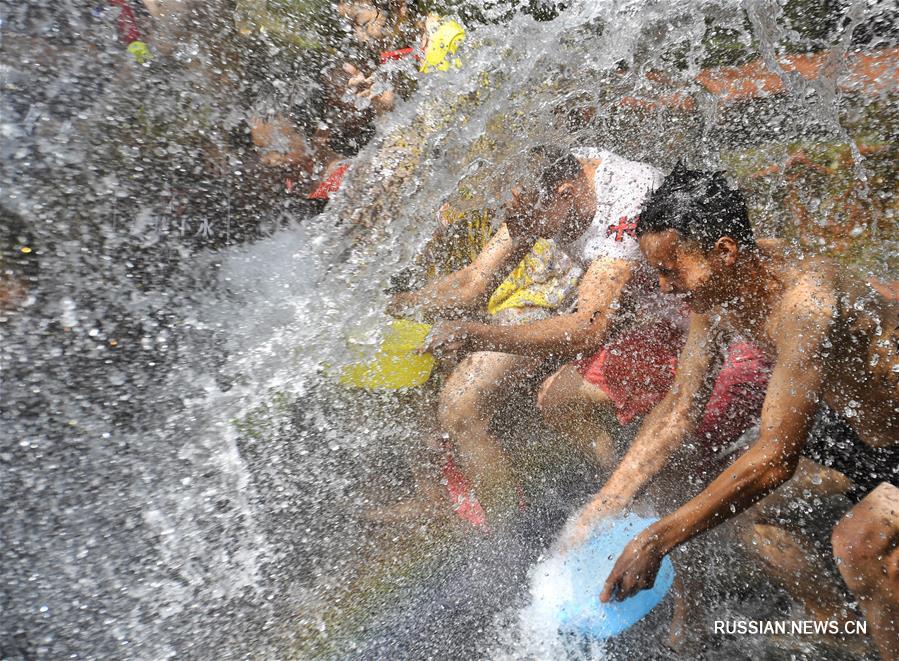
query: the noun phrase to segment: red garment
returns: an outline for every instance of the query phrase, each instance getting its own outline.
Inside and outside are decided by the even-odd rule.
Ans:
[[[606,345],[595,356],[576,362],[577,369],[586,380],[602,389],[614,402],[617,416],[621,424],[627,424],[637,417],[645,415],[660,401],[673,382],[679,349],[683,342],[683,333],[672,324],[661,321],[625,333]]]
[[[109,0],[109,4],[120,7],[120,12],[118,18],[118,29],[120,37],[125,44],[131,44],[132,42],[140,40],[141,37],[134,12],[127,2],[127,0]]]
[[[624,425],[646,414],[660,402],[672,385],[676,370],[678,354],[684,340],[684,333],[669,323],[660,322],[627,332],[608,344],[597,354],[576,364],[580,373],[589,382],[597,386],[612,399],[619,422]],[[757,420],[761,410],[769,373],[768,363],[760,350],[747,342],[738,342],[731,346],[716,380],[702,418],[695,432],[697,436],[721,447],[732,443]]]
[[[345,175],[350,165],[348,162],[340,165],[323,181],[319,185],[314,191],[307,196],[307,199],[319,199],[330,200],[330,194],[338,191],[342,184]]]
[[[384,64],[390,61],[398,60],[411,55],[417,59],[419,58],[414,52],[412,47],[388,51],[382,51],[380,54],[380,64]]]
[[[758,348],[746,342],[740,342],[731,346],[716,380],[702,419],[695,433],[700,438],[720,448],[733,443],[757,420],[760,414],[770,373],[769,362]]]
[[[485,512],[471,489],[469,483],[451,455],[447,453],[445,463],[441,471],[446,484],[446,489],[454,511],[459,518],[478,528],[485,528],[487,522]]]
[[[472,489],[470,483],[456,463],[448,447],[444,464],[441,472],[446,486],[446,491],[456,515],[476,528],[489,533],[489,528],[484,510]],[[518,501],[519,512],[523,513],[528,509],[523,488],[520,484],[516,484],[516,494]]]

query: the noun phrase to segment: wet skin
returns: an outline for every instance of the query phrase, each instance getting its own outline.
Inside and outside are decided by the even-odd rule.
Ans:
[[[824,336],[814,357],[815,369],[822,372],[820,395],[834,411],[843,413],[849,408],[856,413],[847,419],[865,443],[879,448],[899,442],[899,415],[895,409],[899,396],[899,306],[857,278],[854,282],[837,263],[821,257],[792,261],[779,241],[760,241],[758,258],[738,265],[739,253],[731,258],[730,248],[713,249],[707,257],[695,244],[680,240],[673,231],[643,237],[641,247],[658,274],[662,291],[682,296],[694,313],[720,317],[720,325],[726,330],[743,335],[776,357],[778,345],[785,332],[820,333]]]
[[[775,365],[766,395],[758,441],[701,494],[636,537],[623,552],[606,583],[601,600],[622,599],[653,584],[662,558],[676,546],[742,511],[788,479],[795,470],[820,399],[845,416],[862,441],[872,446],[889,446],[899,442],[899,419],[895,410],[899,404],[899,309],[861,281],[852,281],[827,259],[790,259],[779,242],[760,242],[758,252],[742,251],[730,237],[722,237],[709,252],[694,243],[682,240],[675,231],[642,236],[641,248],[651,265],[658,271],[661,290],[684,298],[700,325],[743,335],[767,350]]]

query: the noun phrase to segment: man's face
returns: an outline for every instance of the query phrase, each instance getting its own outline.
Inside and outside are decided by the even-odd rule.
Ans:
[[[640,247],[647,260],[658,272],[660,289],[664,292],[681,296],[693,312],[705,313],[714,305],[722,301],[723,268],[725,264],[714,250],[708,253],[704,251],[694,242],[683,240],[675,230],[668,230],[663,232],[645,234],[639,239]]]
[[[519,185],[512,190],[512,200],[507,206],[507,223],[514,234],[549,238],[568,231],[572,216],[571,196],[560,192],[539,194],[530,186]]]

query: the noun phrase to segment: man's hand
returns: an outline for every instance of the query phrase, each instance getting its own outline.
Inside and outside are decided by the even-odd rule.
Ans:
[[[369,97],[376,112],[383,113],[391,111],[395,106],[395,94],[392,89],[388,89],[380,94],[372,96],[370,91],[369,93]]]
[[[514,188],[511,193],[512,199],[504,205],[505,215],[504,221],[510,234],[514,237],[527,237],[535,239],[540,236],[540,228],[538,222],[541,217],[538,198],[535,193],[526,193]]]
[[[569,552],[585,543],[591,531],[602,520],[616,516],[624,509],[624,503],[616,499],[599,494],[585,506],[572,525],[568,529],[560,545],[562,552]]]
[[[348,90],[360,97],[371,98],[371,89],[375,81],[374,75],[367,76],[353,64],[347,63],[342,64],[342,70],[350,76],[346,83]]]
[[[657,533],[656,534],[651,526],[630,541],[621,554],[607,579],[599,600],[606,604],[611,600],[622,601],[639,591],[653,586],[665,554],[661,550]]]
[[[442,322],[434,326],[427,338],[424,345],[420,351],[430,353],[440,359],[453,359],[464,353],[470,352],[472,338],[468,330],[469,322],[460,321],[456,322]]]

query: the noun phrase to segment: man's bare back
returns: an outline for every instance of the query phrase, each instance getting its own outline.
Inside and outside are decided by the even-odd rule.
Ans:
[[[827,324],[828,331],[818,356],[824,371],[821,395],[830,408],[846,420],[867,445],[883,448],[899,442],[899,414],[894,405],[899,398],[899,305],[887,299],[861,279],[846,277],[846,268],[825,257],[803,258],[790,254],[782,242],[774,240],[759,240],[758,245],[764,267],[763,306],[744,307],[723,305],[714,313],[720,313],[723,323],[736,333],[750,338],[772,352],[785,333],[795,332],[797,311],[793,301],[813,302],[809,323]]]

